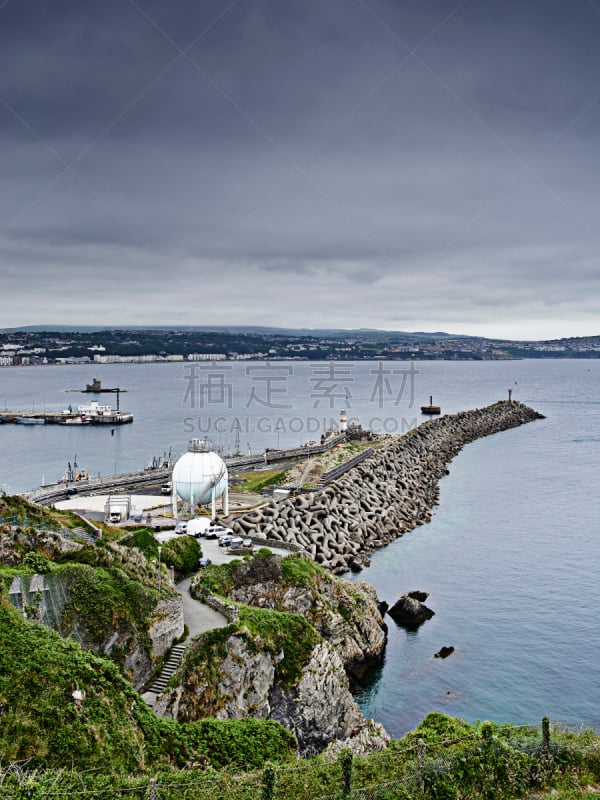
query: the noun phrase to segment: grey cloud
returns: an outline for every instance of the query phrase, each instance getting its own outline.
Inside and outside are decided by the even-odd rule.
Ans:
[[[0,8],[0,270],[3,282],[0,312],[6,324],[26,324],[49,312],[49,293],[62,321],[160,322],[197,322],[197,296],[227,297],[228,317],[240,324],[264,321],[267,308],[274,324],[388,327],[413,319],[421,328],[440,329],[449,324],[525,327],[531,317],[559,326],[587,320],[598,307],[597,263],[600,237],[597,190],[600,61],[597,51],[600,17],[587,2],[568,4],[555,0],[467,2],[404,0],[341,0],[302,2],[211,2],[135,0],[142,13],[125,0],[90,5],[68,0],[21,0]],[[119,275],[141,300],[133,306],[125,299],[106,310],[110,281]],[[205,309],[205,322],[222,322],[222,310]],[[189,49],[190,64],[167,39]],[[414,58],[406,56],[429,36]],[[59,177],[73,158],[73,171]]]

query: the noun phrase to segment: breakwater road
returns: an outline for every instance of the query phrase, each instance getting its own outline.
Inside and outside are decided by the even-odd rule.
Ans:
[[[231,527],[240,535],[291,542],[301,546],[312,558],[335,573],[361,569],[374,549],[384,546],[405,532],[430,520],[430,510],[439,500],[438,482],[446,472],[450,462],[465,445],[478,439],[543,418],[541,414],[518,402],[501,401],[490,406],[446,416],[423,423],[419,427],[393,439],[358,465],[320,491],[270,503],[259,510],[228,520]]]

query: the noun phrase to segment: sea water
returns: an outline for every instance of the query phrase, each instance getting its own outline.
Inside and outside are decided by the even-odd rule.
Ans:
[[[421,526],[372,556],[372,566],[350,580],[366,579],[391,604],[400,593],[414,589],[426,590],[435,616],[414,633],[397,627],[388,616],[389,636],[385,662],[357,699],[365,714],[383,723],[394,737],[412,728],[431,709],[467,718],[536,723],[544,716],[572,723],[599,724],[600,665],[600,504],[597,487],[600,470],[600,360],[529,360],[511,362],[401,362],[218,364],[191,372],[188,364],[164,364],[9,368],[0,370],[0,409],[56,410],[87,401],[91,396],[66,393],[66,389],[83,387],[96,374],[105,386],[122,386],[121,408],[135,414],[134,424],[120,427],[0,425],[0,488],[13,493],[56,480],[75,457],[95,475],[139,469],[170,449],[177,456],[192,436],[208,436],[226,450],[263,451],[265,447],[293,446],[320,436],[322,426],[336,420],[342,407],[365,426],[395,433],[422,421],[418,408],[432,396],[444,413],[484,406],[508,394],[545,414],[547,418],[470,444],[451,462],[449,475],[440,482],[440,501],[430,524]],[[453,645],[455,652],[445,660],[432,658],[442,645]],[[114,394],[97,397],[114,405]]]

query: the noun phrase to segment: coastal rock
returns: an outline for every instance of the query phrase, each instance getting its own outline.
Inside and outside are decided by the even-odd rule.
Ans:
[[[334,649],[326,642],[320,641],[313,648],[294,685],[286,686],[276,678],[276,664],[285,654],[274,654],[261,647],[258,641],[242,631],[226,637],[221,655],[215,658],[203,657],[201,637],[197,645],[192,644],[179,671],[181,683],[177,688],[168,690],[158,697],[154,707],[155,713],[185,722],[212,716],[222,719],[242,719],[250,716],[278,721],[296,736],[300,753],[304,756],[319,753],[334,740],[360,736],[361,731],[366,730],[361,741],[370,741],[373,747],[384,747],[390,739],[384,729],[365,719],[350,693],[343,664]]]
[[[429,597],[429,593],[419,590],[415,590],[408,593],[408,597],[412,599],[416,600],[422,603]]]
[[[322,573],[314,575],[307,586],[287,586],[280,581],[281,556],[272,556],[267,561],[254,559],[236,570],[238,584],[229,592],[232,602],[298,614],[307,619],[325,640],[335,649],[351,679],[361,681],[366,670],[382,661],[387,638],[387,628],[379,611],[377,594],[374,588],[362,580],[350,584]],[[263,576],[260,582],[255,582],[259,574]],[[301,556],[291,556],[287,558],[304,558]]]
[[[411,629],[416,629],[427,620],[434,616],[435,612],[428,607],[423,603],[407,594],[401,596],[391,608],[389,608],[388,613],[397,625]]]
[[[454,646],[443,646],[438,652],[434,654],[434,658],[439,658],[444,659],[451,655],[455,650]]]

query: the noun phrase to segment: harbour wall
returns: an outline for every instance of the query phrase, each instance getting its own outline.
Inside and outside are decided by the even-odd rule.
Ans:
[[[369,554],[417,526],[429,521],[431,508],[439,501],[439,479],[447,473],[448,465],[465,445],[478,439],[543,418],[541,414],[518,402],[501,401],[490,406],[430,420],[403,435],[395,437],[355,467],[319,491],[271,503],[258,510],[229,520],[230,526],[240,535],[290,542],[300,546],[315,560],[336,574],[361,569],[368,561]]]

